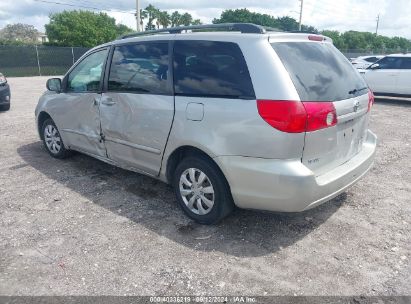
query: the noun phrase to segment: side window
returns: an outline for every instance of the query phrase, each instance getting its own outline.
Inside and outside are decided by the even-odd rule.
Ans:
[[[377,62],[379,65],[379,69],[398,69],[400,68],[401,60],[400,58],[394,57],[386,57]]]
[[[404,69],[411,69],[411,57],[403,57],[401,60],[401,67],[399,68]]]
[[[110,91],[147,93],[152,94],[166,94],[170,93],[167,79],[168,77],[169,58],[168,51],[168,42],[148,42],[143,43],[123,45],[115,48],[109,74],[108,89]]]
[[[238,45],[234,43],[226,42],[198,41],[188,40],[186,41],[176,41],[174,47],[174,82],[176,95],[210,97],[237,98],[255,98],[255,95],[248,69],[242,53]]]
[[[107,55],[108,49],[100,50],[89,55],[80,62],[70,73],[68,77],[68,81],[67,90],[70,92],[95,92],[99,90],[100,83],[104,64]]]
[[[369,57],[364,60],[371,63],[374,63],[379,59],[376,57]]]

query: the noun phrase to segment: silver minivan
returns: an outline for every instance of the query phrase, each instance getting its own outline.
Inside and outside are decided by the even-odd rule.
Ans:
[[[74,150],[114,165],[159,179],[173,186],[179,204],[189,217],[202,224],[212,224],[227,216],[235,207],[273,211],[292,212],[307,210],[333,198],[358,181],[370,168],[373,162],[377,137],[367,128],[374,96],[362,78],[349,62],[333,45],[330,39],[320,35],[271,31],[253,24],[224,24],[218,25],[173,28],[136,34],[96,47],[85,54],[67,73],[62,80],[55,78],[48,80],[46,93],[41,97],[35,112],[39,134],[48,152],[55,158],[65,158]]]

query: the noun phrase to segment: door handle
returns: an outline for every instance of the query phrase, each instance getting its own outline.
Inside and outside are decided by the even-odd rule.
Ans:
[[[104,98],[101,102],[101,104],[109,106],[115,105],[117,103],[111,98]]]

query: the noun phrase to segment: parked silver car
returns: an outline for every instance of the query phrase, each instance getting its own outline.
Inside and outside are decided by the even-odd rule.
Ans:
[[[267,31],[260,26],[249,24],[227,24],[221,25],[166,29],[143,34],[137,34],[94,48],[83,56],[62,79],[50,79],[47,83],[48,91],[42,96],[36,109],[36,115],[39,134],[52,157],[65,158],[71,150],[76,150],[111,164],[157,178],[173,185],[178,202],[187,215],[199,223],[208,224],[214,223],[227,216],[234,207],[275,211],[294,212],[309,209],[333,198],[360,179],[372,166],[376,145],[376,137],[368,128],[369,113],[373,102],[373,96],[362,78],[343,55],[332,45],[332,41],[325,36]],[[215,32],[208,30],[216,27],[228,30]],[[186,32],[187,29],[201,29],[201,32]]]

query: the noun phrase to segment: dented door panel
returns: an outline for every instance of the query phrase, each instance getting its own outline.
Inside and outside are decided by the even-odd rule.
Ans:
[[[173,119],[174,109],[174,96],[169,96],[126,93],[112,93],[108,92],[103,94],[100,104],[101,124],[108,156],[112,160],[125,166],[142,171],[150,175],[158,175],[161,164],[161,160]]]
[[[91,93],[62,93],[49,100],[47,104],[47,111],[56,122],[66,144],[69,148],[90,154],[102,157],[106,157],[106,151],[104,145],[100,137],[100,121],[99,108],[97,102],[102,94]]]

